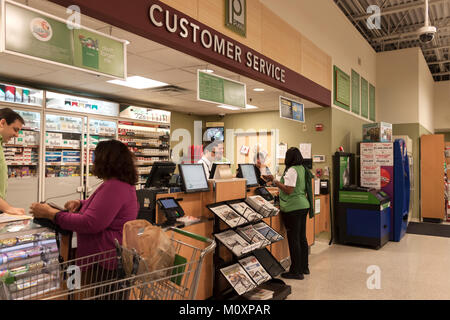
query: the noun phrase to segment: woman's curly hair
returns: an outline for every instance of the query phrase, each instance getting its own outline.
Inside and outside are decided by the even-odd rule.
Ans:
[[[94,161],[93,174],[101,179],[108,179],[115,178],[121,181],[134,185],[138,182],[138,177],[135,162],[135,157],[125,144],[117,140],[100,141],[94,151]]]

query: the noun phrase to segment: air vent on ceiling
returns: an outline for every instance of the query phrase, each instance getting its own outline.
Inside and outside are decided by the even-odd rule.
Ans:
[[[152,92],[157,93],[168,95],[185,94],[190,92],[190,90],[188,89],[173,85],[169,85],[165,86],[159,87],[149,89],[148,91]]]

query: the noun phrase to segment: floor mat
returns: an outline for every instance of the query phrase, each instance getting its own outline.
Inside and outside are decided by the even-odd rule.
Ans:
[[[444,224],[433,223],[421,222],[409,222],[406,232],[412,234],[427,235],[431,236],[446,237],[450,237],[450,225]]]

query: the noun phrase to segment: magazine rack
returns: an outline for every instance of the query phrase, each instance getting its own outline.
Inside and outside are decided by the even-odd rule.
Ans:
[[[278,213],[267,214],[269,209],[265,208],[264,214],[260,214],[258,210],[247,199],[245,194],[239,194],[233,199],[207,205],[208,209],[214,214],[213,227],[213,233],[218,240],[213,259],[214,267],[213,299],[220,300],[231,300],[244,299],[242,295],[255,288],[263,288],[275,292],[271,300],[284,300],[291,292],[291,287],[275,277],[279,276],[284,270],[279,261],[275,259],[266,247],[276,242],[285,239],[277,231],[272,229],[267,220]],[[246,261],[255,261],[252,256],[256,258],[262,268],[255,272],[248,272],[244,266]],[[258,231],[252,235],[249,231],[256,226],[261,230],[265,230],[268,238]]]

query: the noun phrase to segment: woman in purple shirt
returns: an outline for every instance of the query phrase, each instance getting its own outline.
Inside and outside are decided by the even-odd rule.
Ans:
[[[60,211],[51,207],[47,204],[33,203],[29,211],[37,218],[45,218],[51,220],[63,229],[77,232],[77,248],[76,257],[79,258],[107,251],[115,248],[114,240],[117,239],[122,244],[123,228],[124,224],[128,221],[136,219],[139,207],[136,195],[135,185],[137,181],[137,172],[134,163],[134,157],[128,148],[117,139],[99,142],[94,152],[94,163],[93,174],[104,181],[94,193],[86,200],[76,200],[68,201],[65,205],[66,211]],[[115,263],[101,266],[106,269],[115,269]]]

